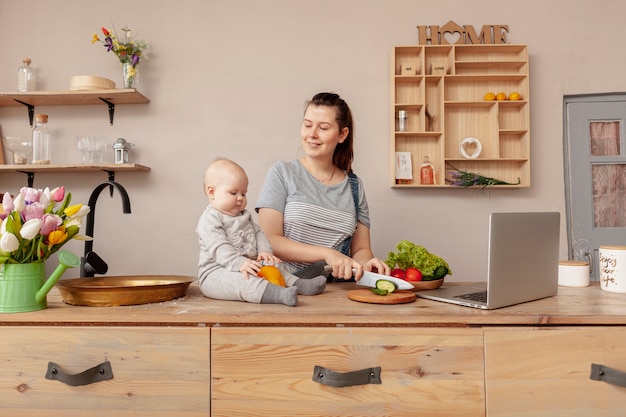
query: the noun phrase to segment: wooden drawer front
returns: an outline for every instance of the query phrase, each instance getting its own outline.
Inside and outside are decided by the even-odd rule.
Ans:
[[[603,382],[590,379],[591,363],[597,363],[626,372],[626,329],[611,327],[578,327],[574,328],[506,329],[485,329],[487,416],[565,416],[570,417],[607,416],[624,417],[626,408],[626,389]]]
[[[212,417],[231,416],[363,416],[484,416],[484,379],[483,338],[481,329],[341,328],[221,328],[212,328],[212,375],[212,394],[211,413]],[[315,365],[343,373],[381,366],[381,384],[367,384],[339,388],[312,381]]]
[[[141,416],[159,417],[208,416],[210,409],[210,328],[173,328],[135,327],[131,328],[15,327],[0,327],[0,408],[2,417],[33,416],[59,417],[76,416],[84,417]],[[45,378],[49,362],[54,362],[67,374],[77,374],[109,360],[114,378],[82,386],[70,386],[62,382]]]

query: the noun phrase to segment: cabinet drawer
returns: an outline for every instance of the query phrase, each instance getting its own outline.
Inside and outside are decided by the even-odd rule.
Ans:
[[[296,416],[414,416],[418,415],[441,416],[484,416],[484,370],[482,329],[348,328],[238,328],[216,327],[212,329],[211,367],[212,393],[211,413],[212,417],[273,415]],[[316,365],[338,373],[346,373],[380,366],[381,383],[337,387],[313,381],[314,369]]]
[[[181,416],[208,416],[210,409],[210,347],[210,328],[131,327],[127,328],[95,327],[0,327],[0,405],[3,417],[32,416],[60,417],[75,416],[85,417],[138,416],[162,417]],[[106,361],[110,362],[114,378],[86,385],[74,386],[55,380],[45,378],[49,362],[54,362],[66,374],[78,374]]]
[[[626,329],[611,327],[588,327],[558,328],[485,329],[487,416],[551,416],[584,417],[597,415],[623,417],[626,400],[626,388],[590,379],[591,363],[600,364],[626,372]]]

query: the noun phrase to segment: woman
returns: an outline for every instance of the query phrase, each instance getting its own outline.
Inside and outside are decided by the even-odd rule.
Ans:
[[[330,266],[333,277],[340,279],[360,278],[364,270],[387,274],[391,271],[386,264],[373,256],[370,240],[370,223],[368,206],[361,180],[352,173],[353,147],[353,123],[351,111],[345,101],[333,93],[318,93],[307,104],[301,129],[301,145],[305,154],[302,158],[286,162],[280,161],[273,164],[265,179],[256,207],[259,214],[258,223],[270,240],[274,253],[284,261],[294,274],[302,277],[315,276],[324,265]]]

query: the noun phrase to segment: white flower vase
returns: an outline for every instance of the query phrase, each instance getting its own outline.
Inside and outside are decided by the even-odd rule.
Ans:
[[[137,66],[132,67],[132,63],[128,62],[126,63],[122,63],[123,71],[123,83],[124,89],[130,89],[137,88],[138,80],[138,73]]]

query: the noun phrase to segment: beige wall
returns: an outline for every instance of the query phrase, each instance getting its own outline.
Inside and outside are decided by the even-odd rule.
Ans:
[[[84,74],[105,76],[119,83],[122,74],[114,56],[89,42],[100,26],[128,26],[151,43],[150,59],[141,65],[140,91],[152,100],[149,105],[117,107],[114,126],[108,126],[106,106],[37,108],[50,115],[54,163],[78,162],[75,137],[80,134],[108,135],[110,143],[120,136],[134,143],[136,162],[152,167],[150,173],[123,173],[116,176],[131,195],[133,214],[123,216],[118,196],[101,195],[97,208],[94,248],[110,265],[109,274],[177,273],[195,275],[197,254],[196,221],[205,204],[201,183],[206,164],[217,155],[232,157],[246,168],[250,177],[250,207],[254,206],[266,170],[274,160],[298,157],[299,129],[304,100],[323,89],[338,92],[351,104],[356,120],[356,172],[364,179],[371,210],[373,248],[383,259],[401,238],[421,244],[450,261],[456,280],[471,280],[485,274],[487,218],[491,211],[556,210],[562,212],[562,257],[566,257],[562,152],[562,99],[567,94],[626,91],[624,42],[626,2],[615,0],[477,0],[473,1],[373,0],[188,0],[170,1],[0,0],[0,37],[2,44],[0,91],[16,91],[16,71],[23,57],[30,57],[39,72],[42,90],[68,90],[70,76]],[[508,24],[510,43],[529,44],[531,80],[532,185],[529,189],[497,190],[484,194],[468,190],[398,190],[389,188],[389,59],[392,46],[418,43],[416,25],[443,25],[450,19],[462,25]],[[107,177],[104,173],[36,175],[35,187],[64,185],[73,193],[75,202],[86,202],[91,190]],[[24,108],[1,108],[0,123],[3,135],[30,135]],[[0,189],[14,192],[26,183],[25,175],[0,175]],[[73,241],[68,247],[82,254],[82,246]]]

